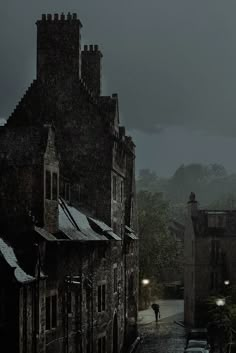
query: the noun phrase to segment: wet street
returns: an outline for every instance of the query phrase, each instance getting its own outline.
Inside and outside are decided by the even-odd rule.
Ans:
[[[138,353],[183,353],[185,345],[186,340],[185,335],[185,329],[181,325],[183,318],[183,302],[178,300],[179,301],[157,301],[160,305],[161,317],[160,321],[157,324],[154,320],[154,315],[150,309],[140,312],[139,317],[139,331],[143,338],[142,344],[139,346]]]

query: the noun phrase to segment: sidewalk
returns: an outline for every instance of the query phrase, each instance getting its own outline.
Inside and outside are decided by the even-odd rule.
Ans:
[[[174,316],[178,314],[183,313],[184,309],[184,304],[183,300],[156,300],[155,302],[159,304],[160,306],[160,313],[161,319],[158,321],[161,321],[169,317]],[[139,325],[143,325],[151,323],[155,321],[155,315],[153,309],[151,307],[145,310],[139,311],[138,318],[138,323]]]

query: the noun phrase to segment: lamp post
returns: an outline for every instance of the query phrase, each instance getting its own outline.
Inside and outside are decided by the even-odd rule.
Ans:
[[[225,306],[226,302],[225,298],[217,298],[216,300],[216,304],[219,309],[220,321],[220,326],[219,324],[220,332],[219,339],[220,339],[219,343],[220,347],[220,353],[223,353],[223,322],[223,307]]]
[[[144,307],[147,308],[149,300],[149,290],[148,285],[150,284],[150,280],[146,278],[142,279],[141,281],[143,289],[143,295],[144,303]]]
[[[230,280],[229,279],[225,279],[224,282],[224,295],[227,296],[229,295],[230,289]]]

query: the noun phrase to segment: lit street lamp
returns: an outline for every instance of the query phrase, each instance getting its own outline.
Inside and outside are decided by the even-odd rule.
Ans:
[[[148,279],[142,279],[142,281],[141,281],[143,285],[144,286],[148,285],[150,282],[150,280]]]
[[[216,300],[216,304],[219,308],[220,320],[220,333],[221,333],[219,337],[220,351],[220,353],[223,353],[223,335],[222,337],[223,329],[223,310],[222,310],[224,306],[226,303],[226,302],[225,298],[217,298]]]
[[[216,305],[219,307],[223,307],[225,304],[225,298],[217,298],[216,301]]]
[[[150,288],[149,283],[150,285],[150,280],[146,278],[145,278],[141,280],[142,287],[140,288],[141,292],[141,296],[143,299],[143,304],[145,309],[147,308],[150,303]]]

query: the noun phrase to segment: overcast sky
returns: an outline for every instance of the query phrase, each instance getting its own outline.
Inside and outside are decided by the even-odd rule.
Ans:
[[[36,51],[36,20],[41,17],[41,13],[68,12],[77,12],[83,25],[82,34],[83,43],[99,44],[103,52],[103,93],[107,95],[115,92],[119,94],[120,109],[122,122],[134,137],[137,147],[137,168],[147,167],[155,170],[159,175],[170,175],[179,164],[194,162],[212,163],[217,162],[222,163],[231,171],[236,171],[236,88],[236,0],[118,0],[86,0],[82,1],[68,0],[9,0],[0,2],[1,21],[0,28],[0,117],[8,117],[35,75]]]

